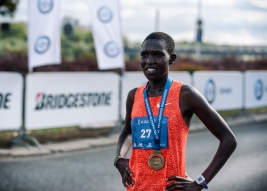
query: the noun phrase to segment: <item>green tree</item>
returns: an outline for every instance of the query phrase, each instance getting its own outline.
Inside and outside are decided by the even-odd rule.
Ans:
[[[18,5],[19,0],[1,0],[0,3],[0,15],[4,16],[8,16],[13,17],[15,12],[17,8],[17,3]]]

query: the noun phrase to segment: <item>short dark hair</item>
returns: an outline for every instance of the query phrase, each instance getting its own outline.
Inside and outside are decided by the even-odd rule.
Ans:
[[[142,44],[142,46],[144,42],[149,39],[153,40],[154,39],[158,40],[162,40],[166,43],[165,44],[167,51],[170,55],[174,53],[175,45],[173,38],[167,34],[162,32],[154,32],[150,34],[145,38],[145,39]]]

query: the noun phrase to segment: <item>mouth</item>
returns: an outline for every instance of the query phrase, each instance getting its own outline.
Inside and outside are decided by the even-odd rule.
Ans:
[[[156,68],[152,68],[148,67],[150,68],[146,68],[146,71],[149,73],[153,73],[157,71],[157,69]]]

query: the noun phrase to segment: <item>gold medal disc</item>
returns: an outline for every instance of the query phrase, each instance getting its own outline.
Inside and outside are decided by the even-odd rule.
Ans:
[[[148,165],[154,170],[159,170],[163,168],[164,166],[164,158],[161,154],[160,150],[154,150],[152,154],[152,156],[151,154],[148,160]]]

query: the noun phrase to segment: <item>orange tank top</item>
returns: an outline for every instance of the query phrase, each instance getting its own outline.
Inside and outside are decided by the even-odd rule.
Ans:
[[[169,90],[168,97],[165,105],[164,116],[168,116],[168,148],[160,150],[165,160],[165,166],[160,170],[156,171],[150,168],[148,164],[148,160],[149,156],[153,153],[153,150],[136,149],[132,149],[129,165],[131,170],[133,174],[134,186],[127,188],[127,191],[163,191],[165,186],[167,185],[166,178],[172,176],[176,176],[185,177],[185,153],[187,136],[189,130],[183,119],[179,106],[179,102],[180,90],[183,84],[180,82],[173,80],[171,87]],[[132,109],[131,118],[132,119],[136,117],[147,117],[146,109],[144,101],[143,90],[145,88],[145,84],[137,89],[135,94],[134,101]],[[157,97],[149,97],[150,106],[154,116],[158,116],[158,111],[159,109],[157,105],[161,102],[161,96]]]

